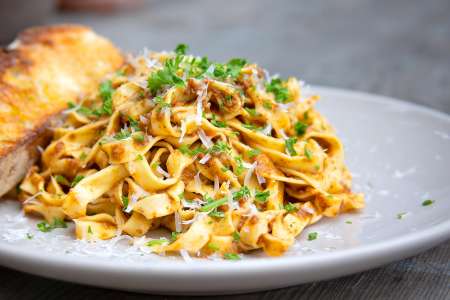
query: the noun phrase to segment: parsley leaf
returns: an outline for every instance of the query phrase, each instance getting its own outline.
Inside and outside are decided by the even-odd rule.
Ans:
[[[250,191],[248,187],[247,186],[243,186],[239,191],[233,193],[233,199],[236,200],[246,197],[249,197],[250,195]]]
[[[218,153],[230,151],[231,149],[227,143],[223,141],[218,141],[218,142],[214,144],[211,148],[210,152],[213,153]]]
[[[318,233],[316,232],[312,232],[308,234],[308,241],[311,241],[317,239],[318,235]]]
[[[74,187],[83,179],[86,177],[82,175],[77,175],[73,180],[70,186],[73,188]]]
[[[148,79],[147,83],[150,90],[153,95],[163,87],[169,85],[175,85],[184,86],[184,80],[178,76],[176,73],[179,67],[180,61],[181,63],[182,57],[178,56],[175,58],[167,59],[164,64],[164,68],[155,72],[151,73]]]
[[[252,149],[248,151],[247,154],[249,158],[252,158],[260,154],[262,152],[258,149]]]
[[[53,222],[54,223],[50,224],[46,221],[41,222],[37,224],[37,227],[39,231],[44,232],[49,232],[54,229],[57,228],[67,228],[67,224],[64,221],[64,220],[58,218],[54,218]]]
[[[289,138],[285,140],[285,146],[290,156],[296,156],[297,154],[296,150],[294,149],[294,145],[297,141],[297,139],[295,138]]]
[[[55,179],[58,183],[63,184],[67,186],[70,186],[70,182],[62,175],[57,175],[56,174]]]
[[[267,202],[268,198],[270,195],[270,191],[257,191],[255,194],[255,200],[262,203]]]
[[[162,238],[158,239],[151,240],[145,244],[147,245],[145,246],[151,247],[164,244],[170,242],[165,238]]]
[[[129,204],[129,198],[126,196],[122,195],[121,199],[123,204],[123,208],[124,210],[127,209],[127,208]]]
[[[216,119],[216,115],[214,113],[212,116],[211,122],[210,120],[211,124],[212,124],[216,127],[223,128],[225,128],[227,125],[225,121],[219,121]]]
[[[308,126],[308,125],[299,121],[295,123],[294,128],[298,136],[305,134],[306,130]]]
[[[114,135],[113,138],[117,140],[121,140],[129,138],[131,136],[131,132],[129,130],[122,128],[119,132]]]
[[[212,250],[215,251],[219,251],[220,249],[218,245],[214,243],[211,242],[207,244],[207,247]]]
[[[266,84],[266,91],[274,94],[275,98],[275,102],[276,101],[280,103],[286,103],[289,97],[288,90],[286,87],[283,87],[283,83],[281,79],[277,78],[275,78],[271,80],[271,82]]]
[[[189,46],[185,44],[178,44],[175,49],[174,52],[179,55],[185,55],[187,51],[189,48]]]
[[[208,203],[203,206],[198,210],[202,212],[207,212],[212,210],[218,207],[227,203],[227,198],[225,197],[217,200],[208,201]]]
[[[293,203],[289,202],[284,206],[284,209],[289,213],[295,212],[299,210],[298,209]]]
[[[98,113],[101,115],[111,115],[112,113],[112,95],[114,91],[111,80],[106,80],[100,84],[99,91],[101,99],[102,97],[103,103],[101,109]]]
[[[306,157],[308,160],[312,160],[312,154],[310,150],[305,146],[304,151],[304,153]]]
[[[229,260],[240,260],[241,258],[238,254],[232,253],[225,253],[223,256],[224,259]]]
[[[428,199],[422,202],[422,206],[429,206],[433,204],[434,202],[434,200]]]
[[[139,126],[139,122],[132,117],[133,116],[128,116],[128,120],[130,125],[135,131],[139,131],[141,130]]]
[[[235,231],[232,233],[233,241],[238,242],[240,241],[240,233],[236,231]]]

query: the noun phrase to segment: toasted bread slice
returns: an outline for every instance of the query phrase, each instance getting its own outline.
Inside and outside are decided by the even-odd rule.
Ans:
[[[88,28],[74,25],[61,25],[55,26],[32,28],[25,31],[6,49],[0,49],[0,197],[16,185],[25,174],[37,156],[37,146],[45,141],[45,130],[52,121],[66,108],[68,101],[77,101],[82,95],[91,93],[98,88],[99,83],[104,76],[120,67],[123,63],[122,54],[107,40],[97,35]]]

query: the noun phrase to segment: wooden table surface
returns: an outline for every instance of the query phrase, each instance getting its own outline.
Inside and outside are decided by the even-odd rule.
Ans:
[[[137,52],[145,46],[154,50],[171,49],[179,42],[189,43],[194,53],[203,54],[218,60],[239,56],[259,63],[274,73],[297,76],[311,83],[360,90],[394,97],[417,103],[450,113],[450,0],[395,0],[261,1],[255,0],[235,1],[150,1],[144,10],[117,15],[53,14],[47,23],[71,22],[88,24],[98,32],[110,38],[123,49]],[[395,299],[450,299],[450,241],[420,255],[373,270],[333,280],[302,285],[285,289],[228,297],[216,296],[215,299]],[[55,281],[0,268],[0,299],[167,299],[172,297],[142,295],[102,289]]]

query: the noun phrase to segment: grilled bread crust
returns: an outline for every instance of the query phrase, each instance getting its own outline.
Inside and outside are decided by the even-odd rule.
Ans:
[[[74,25],[59,25],[53,26],[31,28],[21,33],[16,40],[5,49],[0,49],[0,197],[16,185],[35,161],[38,155],[38,146],[46,142],[48,135],[48,126],[57,119],[60,112],[66,108],[68,101],[77,102],[79,98],[95,91],[99,83],[104,76],[120,67],[123,63],[123,55],[107,40],[97,35],[93,31],[86,27]]]

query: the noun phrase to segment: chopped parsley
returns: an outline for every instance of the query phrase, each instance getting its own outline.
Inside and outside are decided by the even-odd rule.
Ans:
[[[197,147],[197,148],[191,150],[188,145],[184,144],[182,144],[179,148],[180,152],[181,152],[186,155],[193,156],[194,156],[201,153],[205,154],[209,152],[205,149],[201,147]]]
[[[89,224],[88,228],[88,232],[87,230],[88,234],[93,234],[92,228]]]
[[[214,113],[212,116],[211,122],[210,120],[211,124],[212,124],[216,127],[223,128],[225,128],[227,125],[225,121],[219,121],[216,119],[216,115]]]
[[[347,224],[352,224],[352,221],[348,220],[344,222]]]
[[[103,101],[101,109],[97,112],[98,114],[103,115],[111,115],[112,113],[112,95],[114,91],[111,80],[106,80],[100,84],[99,91],[100,96]]]
[[[244,108],[250,116],[254,117],[258,115],[258,114],[255,108]]]
[[[160,96],[157,96],[153,98],[154,103],[158,106],[158,111],[161,111],[163,109],[170,108],[171,106],[171,104],[167,102]]]
[[[113,136],[114,139],[119,140],[123,140],[129,138],[131,136],[131,132],[128,130],[123,128]]]
[[[74,187],[83,179],[86,177],[82,175],[77,175],[73,180],[70,186],[73,188]]]
[[[243,127],[250,130],[261,130],[261,127],[259,127],[253,124],[245,123],[247,124],[242,124]]]
[[[268,191],[257,191],[255,194],[255,200],[262,203],[267,202],[268,198],[270,195],[270,191],[266,190]]]
[[[220,249],[218,245],[214,243],[211,242],[207,244],[207,247],[212,250],[215,251],[219,251]]]
[[[241,258],[238,254],[232,253],[225,253],[223,256],[224,259],[229,260],[240,260]]]
[[[434,200],[428,199],[422,202],[422,206],[429,206],[433,204],[434,202]]]
[[[245,65],[247,63],[245,59],[239,58],[234,58],[230,60],[229,60],[227,64],[217,64],[219,63],[214,64],[214,70],[212,75],[216,78],[219,79],[224,80],[229,77],[233,78],[231,79],[236,79],[239,75],[241,71],[241,70]]]
[[[244,169],[243,160],[241,156],[237,156],[233,158],[236,160],[237,166],[235,171],[236,175],[240,176],[243,173]]]
[[[157,71],[150,74],[147,83],[150,90],[152,94],[156,94],[162,87],[170,85],[171,86],[175,85],[178,86],[184,86],[184,80],[177,75],[176,73],[179,68],[179,65],[182,60],[183,56],[178,56],[175,58],[167,59],[164,64],[163,69]]]
[[[127,208],[129,204],[129,198],[126,196],[122,195],[121,199],[123,204],[123,208],[124,210],[127,209]]]
[[[273,108],[272,103],[268,101],[264,101],[263,103],[263,107],[266,109],[271,110]]]
[[[290,156],[296,156],[297,154],[296,150],[294,149],[294,145],[297,141],[297,139],[295,138],[289,138],[285,140],[285,145],[286,149]]]
[[[249,197],[251,195],[250,190],[247,186],[244,186],[240,188],[241,189],[233,193],[233,195],[232,195],[234,200],[237,200],[245,197]]]
[[[304,154],[308,160],[312,160],[312,154],[310,150],[305,146],[304,150]]]
[[[260,154],[262,152],[258,149],[252,149],[248,151],[247,154],[249,158],[252,158]]]
[[[162,238],[158,239],[151,240],[145,244],[147,245],[145,246],[151,247],[159,245],[162,245],[169,242],[166,238]]]
[[[275,97],[275,101],[279,102],[280,103],[286,103],[289,97],[288,90],[287,88],[283,86],[283,84],[282,80],[278,78],[275,78],[271,80],[271,82],[266,84],[266,91],[270,93],[273,93]]]
[[[232,233],[232,236],[234,242],[239,242],[240,240],[240,236],[239,232],[235,231]]]
[[[135,131],[139,131],[141,130],[139,126],[139,122],[132,117],[130,116],[128,116],[128,120],[130,124],[130,125]]]
[[[133,135],[133,140],[138,141],[136,142],[141,142],[141,143],[145,141],[145,137],[143,133],[138,133]]]
[[[401,212],[403,213],[398,213],[396,217],[398,218],[396,219],[403,219],[404,217],[407,213],[405,212]]]
[[[213,145],[210,151],[212,153],[222,153],[230,151],[231,149],[227,143],[222,141],[219,141]]]
[[[31,240],[31,238],[32,240],[34,236],[32,234],[28,233],[26,235],[27,239]]]
[[[145,158],[140,154],[139,153],[136,157],[137,160],[142,160]]]
[[[69,186],[70,186],[70,182],[62,175],[57,175],[56,174],[55,179],[58,183],[63,184]]]
[[[173,231],[175,232],[171,232],[171,240],[172,242],[176,240],[177,239],[179,234],[181,234],[181,232],[179,232]]]
[[[289,213],[295,212],[299,210],[298,209],[293,203],[289,202],[285,205],[284,204],[284,209]]]
[[[308,241],[311,241],[317,239],[318,235],[318,233],[316,232],[312,232],[308,234]]]
[[[185,55],[187,51],[189,48],[189,46],[185,44],[178,44],[175,49],[174,52],[179,55]]]
[[[80,160],[83,160],[87,158],[87,154],[84,152],[82,152],[79,157]]]
[[[226,197],[216,200],[208,201],[208,203],[203,206],[199,209],[199,211],[204,212],[212,211],[214,209],[227,203],[227,198]]]
[[[55,218],[54,217],[52,225],[50,224],[46,221],[41,222],[37,224],[37,229],[42,232],[49,232],[56,228],[67,228],[67,224],[65,223],[63,219]]]
[[[308,127],[308,125],[299,121],[295,123],[294,128],[297,135],[300,136],[304,134],[305,134],[306,130]]]

